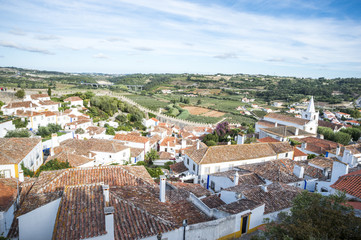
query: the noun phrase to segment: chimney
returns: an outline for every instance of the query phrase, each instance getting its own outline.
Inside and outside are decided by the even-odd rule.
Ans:
[[[197,151],[200,147],[200,142],[197,138]]]
[[[340,151],[341,149],[339,145],[338,145],[336,149],[336,156],[339,156],[340,155]]]
[[[234,181],[234,186],[237,186],[239,182],[239,175],[237,170],[234,175],[234,179],[233,183]]]
[[[92,156],[91,152],[89,152],[89,153],[89,157],[91,160]]]
[[[165,196],[166,186],[166,179],[165,175],[161,175],[163,176],[160,176],[160,200],[161,202],[165,202],[166,200]]]
[[[181,141],[181,147],[182,149],[186,148],[186,141],[187,140],[183,139]]]
[[[301,149],[304,150],[307,148],[307,143],[305,142],[301,144]]]
[[[341,176],[348,174],[348,170],[349,168],[348,164],[344,163],[345,162],[334,161],[333,164],[332,168],[331,181],[330,183],[332,184],[336,182],[339,178]]]
[[[227,145],[231,145],[231,141],[229,141],[228,140]]]
[[[264,192],[268,192],[267,185],[261,185],[261,187]]]
[[[303,178],[304,176],[304,167],[296,165],[295,164],[293,171],[294,175],[295,175],[299,178]]]
[[[237,135],[237,145],[245,144],[244,143],[245,136],[243,135]]]
[[[295,136],[298,136],[299,134],[299,129],[297,128],[295,128]]]
[[[276,127],[278,127],[278,123],[276,121],[275,126]]]
[[[18,178],[20,182],[23,182],[24,180],[24,175],[23,170],[19,170],[19,177]]]
[[[105,206],[108,207],[109,205],[109,185],[102,185],[104,197]]]

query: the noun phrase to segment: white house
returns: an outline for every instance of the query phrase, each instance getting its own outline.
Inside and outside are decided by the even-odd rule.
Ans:
[[[28,111],[33,111],[37,112],[41,110],[40,106],[30,101],[24,101],[20,102],[12,102],[8,104],[3,106],[1,109],[3,111],[4,115],[11,115],[15,114],[17,110]]]
[[[337,148],[330,150],[327,154],[327,156],[331,157],[335,157],[341,161],[348,164],[351,167],[357,167],[360,163],[361,165],[361,145],[360,143],[358,144],[348,145],[343,147],[339,146]]]
[[[43,162],[42,142],[40,137],[38,138],[0,138],[0,176],[7,178],[19,178],[19,173],[21,169],[21,165],[24,164],[25,167],[33,171],[37,170]]]
[[[158,126],[159,120],[155,118],[151,118],[149,119],[143,119],[142,122],[144,126],[148,129],[149,128],[155,128],[153,127]]]
[[[117,134],[114,136],[114,140],[124,143],[127,146],[135,148],[142,148],[144,151],[144,156],[149,150],[150,152],[150,139],[146,137],[140,136],[140,134],[136,133],[131,133],[129,134]]]
[[[198,148],[185,150],[184,162],[185,166],[189,169],[189,173],[193,174],[198,177],[198,178],[205,187],[208,175],[213,173],[231,170],[234,166],[247,165],[245,164],[257,163],[284,158],[289,159],[293,159],[293,147],[287,142],[280,142],[278,143],[261,143],[253,144],[231,145],[214,146],[205,148]]]
[[[74,97],[69,97],[65,99],[64,98],[64,102],[68,102],[71,106],[83,106],[83,101],[80,97],[76,96],[72,96]]]
[[[5,119],[0,121],[0,138],[4,138],[4,137],[8,131],[11,131],[16,129],[14,124],[12,122],[12,118],[11,120],[7,120]]]

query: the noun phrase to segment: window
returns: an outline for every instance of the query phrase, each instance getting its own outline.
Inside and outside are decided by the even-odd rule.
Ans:
[[[195,164],[193,164],[193,171],[195,171]]]
[[[215,190],[215,182],[213,181],[211,181],[210,188],[213,190]]]
[[[126,155],[125,151],[123,154],[123,157],[127,156]]]
[[[189,165],[189,159],[187,157],[187,165]]]
[[[286,159],[288,157],[288,153],[286,153],[285,155]]]
[[[111,155],[109,155],[109,158],[111,158]]]

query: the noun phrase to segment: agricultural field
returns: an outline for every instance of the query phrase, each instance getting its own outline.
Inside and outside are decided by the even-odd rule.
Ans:
[[[191,115],[200,115],[208,117],[220,117],[224,115],[225,113],[213,110],[210,110],[206,108],[191,106],[185,106],[181,108],[188,110]]]
[[[164,99],[158,99],[150,96],[136,95],[126,95],[128,98],[145,107],[156,111],[160,108],[166,108],[169,103],[170,102]]]

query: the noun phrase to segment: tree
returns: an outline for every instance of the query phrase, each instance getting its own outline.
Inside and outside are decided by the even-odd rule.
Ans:
[[[197,102],[197,105],[200,105],[202,102],[200,98]]]
[[[351,140],[351,136],[349,134],[342,132],[339,132],[335,133],[334,137],[334,141],[344,145],[348,145]]]
[[[41,126],[43,127],[39,127],[37,133],[37,135],[42,136],[40,137],[44,138],[50,135],[51,133],[48,127]]]
[[[159,158],[158,152],[156,150],[152,149],[146,154],[145,159],[148,165],[152,165],[154,160],[158,158]]]
[[[23,89],[19,89],[21,90],[18,90],[15,94],[16,97],[20,99],[23,99],[25,96],[25,91]]]
[[[77,134],[84,134],[85,132],[86,131],[82,128],[77,128],[75,132]]]
[[[20,129],[18,130],[12,130],[7,132],[5,136],[5,138],[21,137],[30,137],[30,133],[25,129]]]
[[[51,88],[49,87],[47,91],[48,94],[51,98]]]
[[[225,122],[222,122],[218,124],[217,124],[215,132],[216,132],[219,137],[223,137],[228,133],[229,129],[229,123],[227,121],[223,121]]]
[[[304,191],[294,199],[290,214],[284,213],[279,214],[279,222],[269,222],[266,226],[265,237],[268,239],[292,239],[296,240],[311,239],[360,239],[361,233],[361,218],[359,218],[354,215],[353,208],[347,205],[346,200],[346,195],[343,193],[339,193],[335,195],[323,196],[320,194]]]

